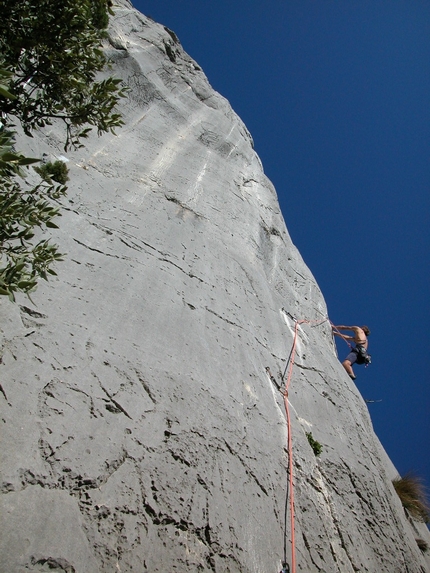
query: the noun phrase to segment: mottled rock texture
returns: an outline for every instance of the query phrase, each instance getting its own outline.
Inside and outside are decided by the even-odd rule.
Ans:
[[[265,176],[248,131],[223,97],[213,91],[200,67],[184,52],[174,33],[138,13],[124,0],[119,1],[106,50],[114,62],[112,71],[131,87],[130,97],[120,105],[127,125],[115,135],[91,136],[86,147],[67,154],[71,175],[70,190],[55,240],[68,257],[58,268],[59,277],[39,287],[32,301],[22,297],[16,305],[1,300],[1,512],[0,570],[9,573],[64,571],[68,573],[155,572],[278,572],[284,549],[284,510],[287,486],[287,428],[282,395],[266,372],[267,365],[280,385],[293,340],[294,317],[316,322],[300,325],[296,363],[289,396],[292,415],[296,509],[297,571],[312,573],[422,573],[430,570],[414,539],[429,539],[426,527],[407,518],[390,482],[396,473],[373,432],[366,404],[336,358],[323,296],[288,235],[273,186]],[[21,138],[18,146],[33,155],[63,156],[61,126],[54,126],[31,139]],[[317,459],[308,442],[306,431],[324,446]],[[290,527],[287,523],[287,552],[290,556]]]

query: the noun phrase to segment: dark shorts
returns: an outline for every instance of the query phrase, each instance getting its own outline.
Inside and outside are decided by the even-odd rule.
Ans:
[[[352,365],[356,363],[357,359],[358,356],[356,352],[351,351],[346,358],[351,364]]]

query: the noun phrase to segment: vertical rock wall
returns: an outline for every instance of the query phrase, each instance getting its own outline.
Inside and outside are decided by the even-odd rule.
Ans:
[[[287,429],[282,395],[265,371],[268,365],[278,384],[291,349],[295,317],[312,321],[299,327],[296,363],[289,396],[294,446],[297,571],[310,572],[420,573],[430,571],[414,539],[429,536],[425,526],[408,521],[390,482],[396,474],[374,434],[365,403],[336,358],[322,294],[289,237],[274,191],[254,151],[250,134],[224,98],[212,90],[199,66],[183,51],[174,33],[144,17],[121,0],[111,27],[107,50],[114,63],[113,72],[131,86],[130,98],[121,104],[126,124],[115,136],[91,137],[86,147],[67,154],[72,179],[56,239],[67,256],[58,268],[58,278],[40,286],[31,301],[22,297],[16,305],[0,300],[2,362],[1,367],[1,513],[0,570],[10,573],[57,571],[92,573],[151,571],[278,572],[287,531],[287,559],[290,555],[290,526],[283,523],[287,484]],[[23,138],[18,145],[34,155],[63,156],[61,126],[55,126],[30,140]],[[317,459],[305,436],[308,431],[324,446]]]

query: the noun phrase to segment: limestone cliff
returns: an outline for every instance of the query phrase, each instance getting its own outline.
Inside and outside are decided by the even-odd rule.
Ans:
[[[109,34],[108,54],[114,62],[112,71],[131,87],[130,97],[120,105],[127,125],[115,135],[91,136],[86,147],[67,154],[72,180],[55,240],[67,255],[54,280],[41,285],[30,301],[22,297],[16,305],[1,299],[1,452],[1,571],[12,573],[59,571],[82,573],[196,571],[274,573],[280,570],[286,530],[287,557],[290,561],[290,523],[283,520],[288,476],[287,427],[282,393],[278,390],[293,342],[294,318],[311,321],[300,325],[296,359],[289,394],[292,421],[297,571],[335,573],[422,573],[430,570],[414,539],[429,539],[426,527],[408,519],[390,482],[396,474],[373,431],[366,404],[336,358],[323,296],[288,235],[273,186],[265,176],[248,131],[224,98],[212,90],[202,70],[183,50],[175,34],[135,11],[126,0],[120,0]],[[61,127],[54,126],[31,139],[22,138],[19,147],[34,155],[63,156]],[[307,431],[324,447],[317,458],[307,441]]]

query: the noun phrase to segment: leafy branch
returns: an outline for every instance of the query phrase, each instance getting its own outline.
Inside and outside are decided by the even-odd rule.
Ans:
[[[60,215],[59,208],[54,202],[66,194],[68,175],[67,167],[59,162],[35,167],[42,181],[36,186],[28,185],[25,175],[26,168],[40,160],[27,157],[15,150],[15,136],[14,125],[19,122],[25,134],[31,137],[33,132],[50,124],[55,120],[61,120],[65,127],[65,149],[82,146],[81,140],[87,137],[92,127],[97,128],[97,133],[112,132],[123,123],[121,115],[114,110],[119,99],[126,96],[127,89],[118,78],[99,79],[99,74],[108,64],[102,50],[102,44],[112,7],[111,0],[63,0],[57,3],[50,0],[0,0],[0,127],[0,293],[14,300],[16,292],[32,293],[39,280],[56,274],[52,267],[54,263],[63,259],[57,248],[43,236],[47,230],[58,228],[52,220]]]

